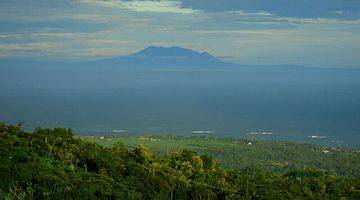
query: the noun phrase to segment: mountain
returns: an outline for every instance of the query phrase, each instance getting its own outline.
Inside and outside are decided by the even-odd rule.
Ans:
[[[194,67],[223,66],[236,66],[236,64],[225,62],[213,56],[206,52],[201,53],[193,50],[179,47],[162,47],[150,46],[138,52],[131,55],[125,56],[116,57],[114,58],[96,61],[97,64],[116,65],[120,66],[137,67],[149,67],[153,66],[158,67]]]
[[[67,62],[45,61],[39,61],[19,59],[0,60],[0,67],[21,68],[41,68],[45,69],[54,68],[82,68],[87,69],[92,68],[96,69],[101,68],[139,69],[154,69],[175,68],[180,69],[184,68],[199,69],[203,69],[207,67],[229,67],[238,66],[237,64],[229,63],[222,61],[206,52],[199,52],[189,49],[178,47],[162,47],[150,46],[130,55],[92,61],[78,62]]]
[[[223,61],[207,52],[199,52],[189,49],[178,47],[164,47],[150,46],[130,55],[92,61],[78,62],[65,62],[45,61],[23,60],[24,59],[9,60],[5,59],[0,61],[0,67],[19,68],[25,68],[30,69],[28,67],[45,69],[56,68],[65,68],[72,69],[76,68],[83,69],[91,69],[89,68],[97,69],[101,68],[116,69],[169,69],[167,68],[176,69],[215,70],[248,70],[257,71],[272,70],[270,71],[279,70],[289,70],[300,69],[304,68],[300,66],[278,65],[242,65]]]

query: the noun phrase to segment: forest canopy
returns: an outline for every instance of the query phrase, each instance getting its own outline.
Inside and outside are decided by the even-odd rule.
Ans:
[[[249,167],[238,169],[220,167],[214,158],[208,155],[202,155],[192,150],[185,149],[178,152],[172,152],[163,156],[154,156],[145,146],[141,145],[131,149],[126,148],[120,141],[110,147],[106,147],[75,137],[71,129],[57,128],[51,129],[39,128],[31,132],[23,130],[20,125],[7,125],[0,122],[0,199],[7,199],[360,199],[360,182],[358,178],[345,177],[327,173],[322,170],[314,168],[295,169],[276,173],[261,169]]]

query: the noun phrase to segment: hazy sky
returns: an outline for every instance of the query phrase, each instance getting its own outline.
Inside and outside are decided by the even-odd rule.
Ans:
[[[150,45],[173,46],[179,46],[202,51],[207,51],[225,60],[245,64],[287,64],[328,67],[360,67],[360,0],[183,0],[166,1],[94,0],[0,0],[0,58],[26,58],[46,60],[86,60],[130,54]]]

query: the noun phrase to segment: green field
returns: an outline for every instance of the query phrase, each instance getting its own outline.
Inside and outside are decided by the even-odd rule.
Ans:
[[[163,156],[175,151],[180,152],[185,149],[191,149],[203,154],[213,156],[221,167],[228,168],[232,168],[245,169],[249,167],[268,171],[285,172],[289,170],[311,168],[324,170],[327,174],[332,174],[354,178],[360,178],[360,153],[358,150],[338,148],[331,148],[323,146],[310,144],[302,144],[290,142],[261,141],[257,140],[249,140],[226,138],[220,138],[209,136],[191,136],[187,137],[168,135],[156,135],[152,136],[126,136],[108,137],[88,136],[82,138],[88,141],[97,143],[106,147],[110,147],[119,141],[124,144],[127,148],[131,149],[141,144],[147,147],[154,155]]]

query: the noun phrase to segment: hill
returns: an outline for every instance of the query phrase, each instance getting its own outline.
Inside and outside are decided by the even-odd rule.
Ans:
[[[222,67],[237,66],[237,64],[225,62],[213,56],[206,52],[199,52],[189,49],[178,47],[162,47],[150,46],[138,52],[131,55],[118,57],[96,61],[94,63],[98,65],[108,65],[106,66],[115,65],[121,66],[144,67],[209,67],[213,66]],[[94,64],[90,61],[89,64]]]
[[[59,68],[70,67],[75,68],[84,67],[88,68],[92,67],[101,68],[125,68],[129,69],[138,68],[143,68],[148,69],[152,67],[176,67],[189,68],[219,67],[235,67],[239,65],[222,61],[206,52],[201,52],[179,47],[162,47],[150,46],[133,54],[124,56],[120,56],[112,58],[80,62],[70,62],[48,61],[40,61],[21,59],[14,60],[8,59],[0,60],[0,67],[22,67]]]
[[[74,136],[71,130],[62,128],[48,129],[39,128],[32,132],[23,131],[19,125],[8,125],[0,123],[0,194],[0,199],[195,199],[334,199],[360,199],[360,180],[347,178],[326,174],[322,170],[312,169],[293,170],[283,173],[269,173],[260,170],[249,168],[240,171],[235,169],[223,169],[218,166],[215,160],[206,155],[199,155],[196,151],[188,150],[172,153],[160,158],[151,154],[146,147],[141,145],[131,149],[126,149],[122,143],[115,143],[111,148],[84,141]]]
[[[24,59],[0,59],[0,68],[7,69],[67,69],[71,70],[78,69],[92,69],[96,70],[101,69],[124,69],[129,70],[133,69],[138,70],[151,70],[156,69],[165,70],[170,69],[183,70],[234,70],[267,71],[300,70],[307,69],[302,66],[282,65],[245,65],[223,61],[205,51],[204,52],[200,52],[185,48],[179,47],[164,47],[150,46],[133,54],[104,59],[97,59],[90,61],[43,61]]]

